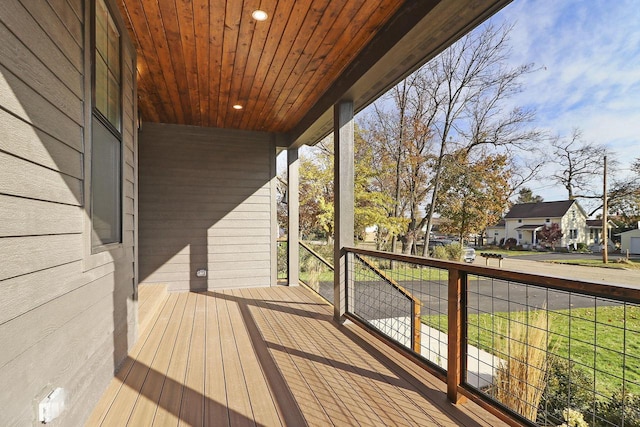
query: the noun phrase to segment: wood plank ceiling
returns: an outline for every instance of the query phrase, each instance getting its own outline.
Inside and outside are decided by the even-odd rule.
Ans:
[[[144,121],[287,133],[292,130],[404,2],[394,0],[120,0],[119,5],[138,53],[138,76],[139,110]],[[265,10],[269,16],[266,21],[258,22],[251,16],[255,9]],[[234,110],[234,104],[243,105],[243,110]]]

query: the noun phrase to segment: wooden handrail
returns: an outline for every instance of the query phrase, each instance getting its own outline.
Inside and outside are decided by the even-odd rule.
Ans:
[[[308,251],[315,257],[332,270],[334,270],[334,266],[325,259],[319,254],[306,244],[299,240],[298,244]]]
[[[355,254],[365,255],[413,264],[438,268],[448,270],[458,270],[470,274],[519,283],[543,287],[551,289],[578,293],[586,295],[640,304],[640,289],[627,285],[614,285],[590,282],[572,279],[526,273],[477,265],[472,265],[460,262],[440,260],[409,255],[397,254],[352,247],[343,248]]]

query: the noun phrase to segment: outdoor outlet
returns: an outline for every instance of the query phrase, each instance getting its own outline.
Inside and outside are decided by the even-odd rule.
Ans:
[[[196,270],[196,277],[207,277],[207,270],[203,268]]]
[[[44,399],[39,403],[39,421],[46,424],[52,421],[60,415],[64,409],[65,403],[65,393],[63,388],[56,388]]]

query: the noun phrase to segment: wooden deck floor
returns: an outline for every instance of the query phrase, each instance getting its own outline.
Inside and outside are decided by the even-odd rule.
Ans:
[[[333,321],[330,307],[304,287],[272,287],[202,293],[173,293],[168,295],[157,316],[142,336],[103,396],[87,423],[91,426],[153,426],[178,425],[207,426],[324,426],[331,425],[390,426],[394,425],[437,426],[495,426],[504,424],[472,403],[455,406],[446,401],[443,383],[384,345],[354,324],[339,325]]]

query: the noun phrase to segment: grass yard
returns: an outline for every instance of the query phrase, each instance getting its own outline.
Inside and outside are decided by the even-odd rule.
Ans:
[[[595,380],[596,390],[606,396],[621,389],[624,378],[627,390],[636,394],[640,393],[640,307],[605,306],[596,308],[583,308],[548,312],[548,320],[550,327],[548,350],[564,358],[569,358],[591,378]],[[486,314],[468,316],[468,327],[469,343],[495,354],[495,348],[504,348],[510,316],[514,320],[516,313],[495,313],[495,315]],[[443,330],[447,324],[445,316],[422,316],[422,323]]]
[[[430,267],[426,268],[403,268],[401,263],[396,269],[381,269],[387,276],[392,278],[397,281],[448,281],[448,271],[443,269],[434,268]]]

